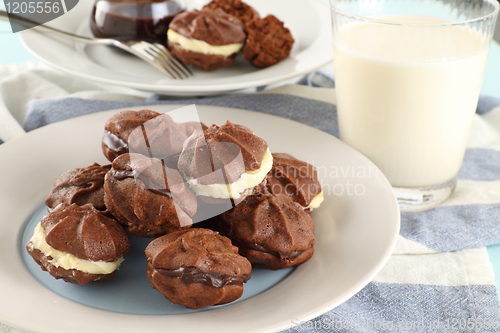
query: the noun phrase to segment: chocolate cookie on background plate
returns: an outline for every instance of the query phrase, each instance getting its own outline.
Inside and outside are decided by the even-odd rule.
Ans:
[[[195,10],[182,13],[176,16],[170,24],[168,32],[168,46],[176,57],[185,64],[195,66],[206,71],[210,71],[227,66],[234,62],[237,53],[243,46],[246,36],[243,23],[238,19],[224,12],[222,9],[212,10],[205,8],[201,11]]]
[[[293,46],[294,40],[290,31],[279,19],[272,15],[269,15],[262,19],[258,18],[246,23],[245,28],[248,35],[242,50],[244,58],[252,63],[255,67],[264,68],[276,64],[289,56]]]
[[[221,9],[228,14],[237,18],[244,24],[253,20],[254,19],[259,18],[258,12],[252,7],[240,0],[213,0],[204,7],[212,10]]]

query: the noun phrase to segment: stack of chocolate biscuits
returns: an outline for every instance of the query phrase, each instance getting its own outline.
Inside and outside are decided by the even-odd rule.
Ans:
[[[257,136],[247,127],[229,122],[208,127],[201,123],[176,123],[169,115],[147,110],[118,112],[105,123],[101,149],[112,165],[101,166],[95,163],[84,168],[67,171],[56,182],[46,201],[50,212],[41,222],[26,248],[41,267],[55,277],[79,284],[112,279],[130,245],[129,236],[153,238],[145,251],[148,277],[151,285],[173,303],[181,304],[191,309],[229,303],[241,297],[244,283],[250,278],[252,266],[275,270],[298,265],[308,260],[314,253],[314,223],[309,213],[323,201],[315,167],[288,154],[271,153],[265,140]],[[106,270],[96,270],[100,264]]]

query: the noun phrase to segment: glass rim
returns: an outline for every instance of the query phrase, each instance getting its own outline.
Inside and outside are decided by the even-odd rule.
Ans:
[[[374,18],[355,14],[340,9],[335,7],[333,3],[337,0],[329,0],[331,9],[337,13],[347,17],[371,23],[399,26],[429,27],[434,27],[457,26],[464,25],[488,19],[495,16],[499,13],[500,9],[500,2],[496,0],[481,0],[483,2],[493,5],[493,9],[491,13],[473,19],[463,20],[455,20],[450,22],[440,23],[409,23],[393,22],[386,20],[378,18]]]

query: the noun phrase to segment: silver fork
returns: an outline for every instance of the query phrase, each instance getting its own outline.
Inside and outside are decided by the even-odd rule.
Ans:
[[[132,54],[145,61],[162,72],[167,74],[173,79],[186,79],[194,74],[182,63],[175,58],[166,47],[158,43],[150,43],[143,41],[119,41],[114,39],[98,38],[90,38],[73,34],[53,28],[14,14],[6,14],[8,13],[0,9],[0,19],[8,21],[10,20],[20,24],[29,24],[29,26],[35,25],[33,29],[49,31],[57,35],[73,39],[73,40],[92,45],[109,45],[117,47]]]

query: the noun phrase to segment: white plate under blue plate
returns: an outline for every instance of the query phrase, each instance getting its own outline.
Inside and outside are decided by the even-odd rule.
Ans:
[[[246,285],[246,298],[228,305],[192,311],[171,304],[148,286],[144,270],[143,251],[146,240],[136,240],[129,260],[138,262],[137,267],[123,266],[114,280],[82,286],[73,286],[53,279],[35,265],[25,253],[24,245],[33,225],[44,212],[43,203],[56,178],[66,170],[87,165],[94,162],[107,163],[101,152],[100,143],[104,123],[116,110],[83,116],[46,126],[0,146],[0,322],[31,331],[42,332],[161,332],[168,331],[203,332],[261,332],[282,330],[319,315],[341,304],[363,288],[383,266],[392,252],[399,230],[400,215],[396,199],[387,180],[369,160],[337,139],[323,132],[293,121],[259,113],[230,108],[197,106],[202,122],[221,124],[227,120],[246,125],[268,142],[271,151],[288,153],[317,166],[326,201],[313,214],[316,240],[315,253],[310,260],[294,269],[279,272],[257,271]],[[159,112],[167,112],[179,106],[147,106]]]
[[[171,95],[206,95],[233,91],[266,85],[302,75],[324,66],[333,60],[331,25],[328,2],[320,0],[249,0],[245,1],[255,8],[262,17],[272,13],[283,21],[290,30],[296,42],[289,57],[277,64],[264,69],[255,68],[240,56],[232,65],[212,72],[207,72],[193,68],[194,76],[187,80],[172,80],[149,65],[138,59],[122,52],[118,52],[106,46],[84,46],[83,44],[64,40],[30,30],[21,33],[21,40],[28,51],[44,63],[68,73],[94,81]],[[66,14],[50,22],[52,26],[66,31],[90,36],[89,21],[93,2],[94,1],[79,1],[78,5]]]

